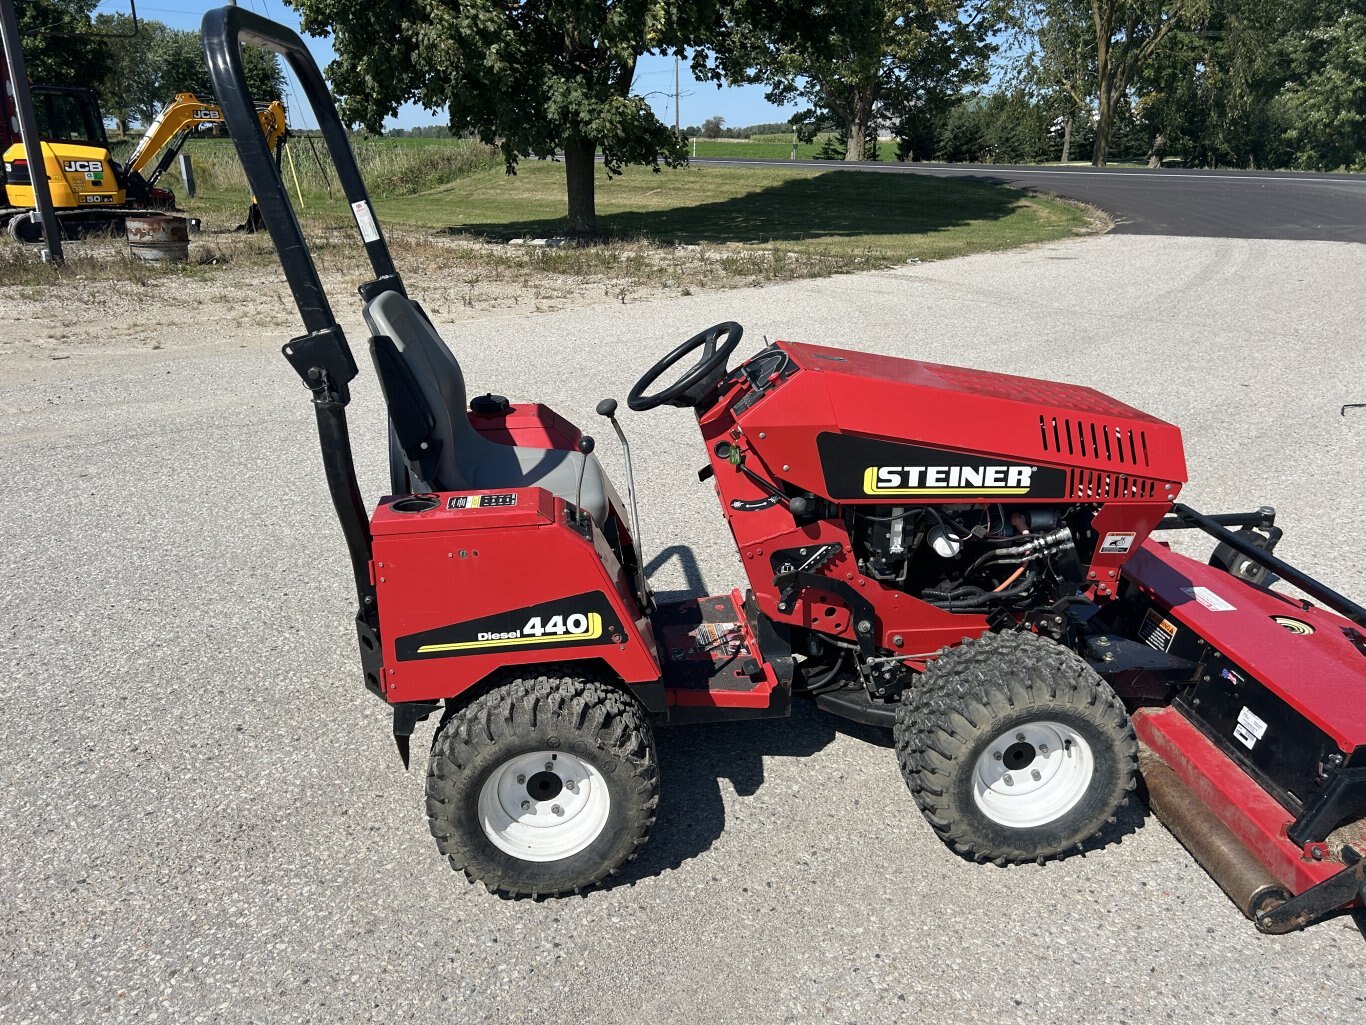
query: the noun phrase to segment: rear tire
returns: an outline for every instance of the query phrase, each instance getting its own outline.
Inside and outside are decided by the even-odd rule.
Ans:
[[[1109,685],[1074,652],[1032,633],[985,634],[941,655],[903,696],[893,735],[902,773],[922,813],[945,842],[964,857],[1001,864],[1043,860],[1076,849],[1111,822],[1136,785],[1137,741],[1124,707]]]
[[[554,896],[579,892],[618,872],[646,842],[657,808],[659,777],[652,729],[644,710],[632,696],[595,679],[552,673],[514,678],[460,708],[444,722],[432,747],[426,791],[430,831],[453,868],[495,893],[511,897]]]
[[[7,226],[8,233],[13,241],[20,244],[34,244],[41,243],[43,239],[43,229],[41,223],[31,220],[28,215],[20,213],[10,220]]]

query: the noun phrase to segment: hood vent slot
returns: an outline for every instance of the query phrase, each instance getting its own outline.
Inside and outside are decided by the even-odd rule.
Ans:
[[[1159,482],[1145,478],[1133,477],[1123,473],[1117,474],[1088,470],[1074,470],[1071,475],[1070,495],[1075,498],[1090,501],[1127,498],[1132,499],[1144,499],[1158,496]]]
[[[1089,460],[1132,467],[1149,466],[1149,457],[1146,434],[1142,429],[1110,425],[1096,420],[1039,415],[1042,450],[1055,458],[1080,456]]]

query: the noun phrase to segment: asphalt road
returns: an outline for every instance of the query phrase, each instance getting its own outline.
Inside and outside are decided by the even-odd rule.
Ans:
[[[399,771],[384,710],[358,683],[346,558],[323,485],[306,393],[277,352],[290,327],[221,339],[179,324],[157,338],[125,339],[117,355],[72,349],[58,362],[19,343],[0,350],[0,574],[0,662],[8,668],[0,745],[0,1018],[5,1024],[139,1022],[737,1023],[1069,1022],[1344,1023],[1366,1010],[1366,938],[1350,915],[1283,938],[1259,936],[1165,830],[1131,807],[1097,851],[1042,866],[977,867],[952,856],[919,816],[879,735],[801,706],[790,720],[662,731],[663,797],[656,834],[620,885],[576,900],[501,902],[449,872],[426,833],[420,771]],[[864,275],[542,315],[500,314],[445,329],[473,388],[544,399],[580,424],[677,340],[720,319],[739,319],[756,347],[763,335],[794,337],[1094,385],[1184,427],[1192,482],[1183,497],[1204,510],[1278,506],[1287,533],[1278,551],[1351,595],[1366,592],[1360,483],[1366,475],[1366,419],[1337,409],[1366,396],[1359,372],[1366,248],[1346,244],[1108,236]],[[685,410],[624,414],[635,447],[647,543],[662,591],[727,589],[742,578],[709,487],[696,482],[701,444]],[[367,499],[377,498],[384,478],[383,410],[367,366],[355,387],[353,430]],[[611,432],[597,429],[609,473],[623,475]],[[333,296],[362,338],[347,282]]]
[[[984,181],[1057,194],[1097,206],[1117,218],[1116,233],[1229,238],[1366,242],[1366,176],[1169,169],[1095,168],[942,164],[889,164],[877,162],[814,164],[810,161],[769,161],[698,158],[693,163],[818,167],[888,173],[910,173]]]

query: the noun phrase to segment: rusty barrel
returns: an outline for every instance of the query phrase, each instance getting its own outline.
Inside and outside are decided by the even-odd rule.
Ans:
[[[167,264],[185,263],[189,258],[189,230],[185,218],[161,214],[146,214],[126,217],[126,232],[130,253],[133,257],[149,262]]]

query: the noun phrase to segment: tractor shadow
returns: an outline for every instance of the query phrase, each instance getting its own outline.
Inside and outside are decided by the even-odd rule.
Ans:
[[[822,750],[842,734],[891,750],[891,732],[851,722],[818,710],[805,699],[795,699],[790,717],[719,724],[666,726],[656,730],[661,779],[661,798],[650,842],[616,880],[616,885],[629,885],[679,867],[708,851],[726,829],[725,780],[740,800],[754,796],[766,782],[765,758],[809,758]]]
[[[692,547],[687,545],[672,545],[661,550],[645,566],[645,577],[652,580],[662,567],[676,559],[679,563],[684,580],[684,587],[679,589],[663,590],[654,590],[654,597],[659,604],[703,597],[708,594],[698,561]]]

